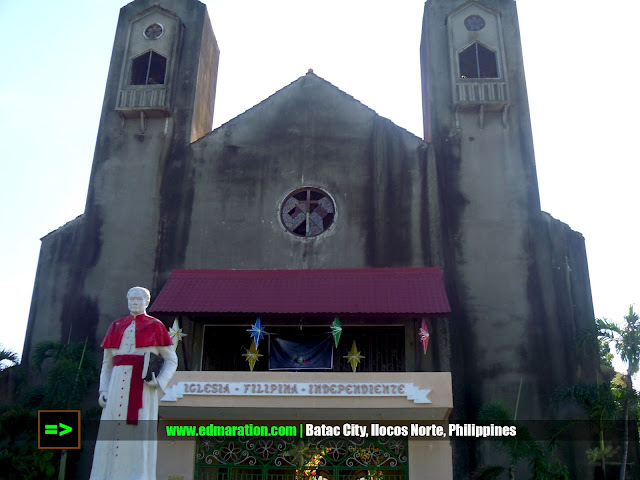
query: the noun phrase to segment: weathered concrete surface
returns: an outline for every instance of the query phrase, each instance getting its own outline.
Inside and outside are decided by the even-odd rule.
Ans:
[[[445,250],[445,270],[452,309],[450,320],[455,405],[453,421],[472,421],[483,404],[497,400],[515,408],[520,381],[522,385],[518,419],[551,419],[554,415],[550,395],[557,387],[596,380],[597,356],[594,350],[581,354],[575,348],[577,332],[594,324],[585,249],[581,235],[540,212],[529,112],[515,3],[510,0],[498,0],[483,2],[489,8],[478,12],[487,17],[494,14],[500,19],[502,44],[496,40],[500,77],[494,80],[506,82],[509,94],[507,108],[489,103],[456,107],[452,89],[457,69],[457,47],[450,45],[446,16],[464,3],[456,0],[431,0],[426,3],[421,52],[426,137],[431,139],[437,161],[445,237],[451,242]],[[461,479],[486,461],[477,457],[474,443],[454,442],[454,476]],[[469,9],[458,16],[458,23],[469,13],[475,13],[476,3],[468,2]],[[586,463],[581,460],[571,469],[586,475]],[[470,41],[483,41],[482,32],[469,32]]]
[[[436,189],[435,181],[427,178],[428,146],[418,138],[401,129],[313,74],[307,74],[262,103],[216,130],[193,145],[194,159],[193,177],[194,197],[185,265],[194,268],[325,268],[383,266],[415,266],[431,264],[429,231],[428,188]],[[337,213],[333,226],[324,234],[310,238],[296,237],[285,230],[279,215],[280,205],[290,192],[302,186],[315,186],[323,189],[335,199]]]

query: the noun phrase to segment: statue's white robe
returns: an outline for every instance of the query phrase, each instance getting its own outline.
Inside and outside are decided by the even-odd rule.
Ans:
[[[126,423],[131,374],[134,367],[126,365],[113,366],[113,356],[126,354],[143,355],[148,351],[161,356],[165,362],[157,379],[160,387],[164,390],[177,368],[177,358],[173,346],[159,347],[135,347],[135,320],[125,330],[119,349],[105,348],[100,379],[100,391],[106,391],[107,401],[102,413],[99,434],[94,453],[91,480],[156,480],[156,469],[157,447],[158,389],[144,382],[143,391],[143,407],[138,411],[138,425],[131,425]]]

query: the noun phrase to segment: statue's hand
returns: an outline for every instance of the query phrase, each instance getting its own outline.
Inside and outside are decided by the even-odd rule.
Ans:
[[[105,393],[104,391],[99,393],[98,404],[103,408],[107,407],[106,406],[107,399],[106,392]]]
[[[152,376],[151,380],[147,381],[147,384],[150,386],[158,388],[160,386],[158,382],[154,372],[152,372]]]

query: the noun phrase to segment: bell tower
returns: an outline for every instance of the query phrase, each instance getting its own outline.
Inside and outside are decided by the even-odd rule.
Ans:
[[[87,256],[96,263],[87,267],[84,284],[89,292],[100,291],[101,278],[111,278],[113,285],[121,289],[134,280],[130,278],[131,265],[139,264],[140,278],[135,279],[137,284],[153,287],[158,258],[163,258],[164,247],[182,253],[175,237],[175,230],[167,227],[182,221],[181,216],[188,216],[191,165],[186,151],[191,143],[211,131],[216,85],[219,50],[205,5],[196,0],[166,0],[160,4],[152,0],[136,0],[121,9],[115,37],[93,163],[85,213],[86,234],[99,237],[93,242],[100,251]],[[113,316],[120,308],[114,304],[113,311],[101,311],[101,321]],[[120,298],[116,291],[105,294],[106,298]],[[128,248],[121,249],[123,234],[127,237]]]
[[[193,142],[211,131],[216,85],[219,51],[205,4],[195,0],[135,0],[120,10],[101,114],[84,214],[44,239],[30,317],[31,328],[24,346],[28,357],[32,338],[61,338],[82,341],[87,337],[90,345],[97,345],[110,322],[122,313],[122,293],[135,284],[155,288],[156,274],[161,268],[170,268],[184,253],[185,231],[171,226],[188,222],[193,188],[191,156],[186,153]],[[169,266],[159,265],[159,258],[168,259]],[[47,282],[47,275],[58,280]]]
[[[148,117],[168,117],[171,113],[172,88],[175,82],[178,60],[178,53],[183,25],[178,16],[157,4],[132,17],[129,22],[123,62],[120,73],[116,110],[123,118],[133,118],[140,116],[142,122]]]
[[[428,0],[425,5],[421,46],[421,60],[425,140],[432,145],[436,157],[443,210],[445,245],[445,274],[452,311],[450,318],[454,397],[454,422],[474,421],[481,406],[491,401],[499,401],[514,408],[519,397],[518,419],[551,419],[553,415],[548,400],[551,391],[578,378],[586,370],[579,356],[562,357],[568,345],[575,345],[575,333],[585,327],[593,317],[583,237],[541,211],[516,5],[515,0]],[[455,479],[478,467],[468,445],[454,444]]]

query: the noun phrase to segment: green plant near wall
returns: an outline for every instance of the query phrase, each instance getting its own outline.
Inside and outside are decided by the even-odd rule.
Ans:
[[[623,404],[623,420],[624,428],[620,480],[625,480],[627,458],[629,447],[629,433],[628,428],[629,420],[636,410],[633,406],[636,395],[632,383],[632,378],[638,371],[640,367],[640,317],[634,310],[633,304],[628,308],[628,313],[624,318],[624,322],[621,326],[607,319],[597,319],[596,323],[599,338],[614,344],[616,351],[627,364],[627,371],[625,379],[626,387],[622,398]]]
[[[10,480],[26,479],[51,480],[55,478],[56,469],[54,461],[55,452],[37,449],[37,411],[42,395],[41,389],[28,385],[28,376],[24,372],[23,365],[17,365],[4,370],[0,375],[13,375],[18,378],[19,390],[16,401],[10,404],[0,404],[0,478]]]
[[[55,409],[80,409],[89,388],[96,378],[96,369],[93,357],[87,350],[87,341],[83,343],[74,343],[64,344],[57,342],[43,342],[37,345],[34,350],[33,361],[34,367],[41,370],[46,361],[50,360],[52,364],[48,372],[41,407]]]
[[[507,473],[509,479],[515,480],[517,467],[526,463],[531,474],[530,480],[567,480],[569,476],[567,468],[553,456],[550,444],[534,440],[528,428],[516,422],[515,417],[506,405],[498,402],[491,402],[483,406],[479,413],[479,424],[488,425],[516,426],[516,436],[502,436],[491,440],[492,444],[509,459],[507,465],[491,465],[479,468],[472,476],[475,480],[493,480],[501,478]]]
[[[606,478],[606,466],[608,461],[619,453],[619,447],[607,443],[607,426],[610,421],[620,418],[622,410],[621,404],[616,398],[609,383],[602,384],[581,384],[559,390],[554,393],[555,403],[573,402],[585,412],[588,420],[596,429],[598,436],[598,446],[586,451],[587,460],[592,464],[599,464]],[[557,435],[583,420],[571,420],[561,424],[556,431]]]
[[[37,450],[33,451],[32,448],[25,444],[16,452],[9,452],[7,449],[0,451],[0,463],[11,462],[12,466],[10,470],[5,471],[14,477],[9,476],[6,478],[20,478],[26,480],[32,480],[51,479],[55,478],[56,469],[53,462],[54,452],[51,450]]]
[[[492,480],[503,478],[503,473],[507,472],[510,480],[515,480],[517,467],[522,464],[527,464],[531,475],[530,480],[568,480],[569,472],[565,465],[553,456],[553,442],[546,443],[534,440],[528,428],[517,423],[517,417],[522,387],[522,378],[513,412],[505,404],[498,402],[491,402],[484,405],[479,412],[479,424],[485,425],[516,426],[516,436],[501,436],[491,440],[492,444],[508,458],[508,465],[491,465],[480,468],[473,473],[472,478],[476,480]]]
[[[9,405],[0,405],[0,478],[11,480],[37,479],[42,480],[53,480],[56,476],[56,464],[60,464],[57,479],[65,479],[66,451],[37,450],[37,411],[44,409],[80,409],[83,400],[97,377],[97,372],[92,354],[87,351],[87,342],[63,344],[56,342],[44,342],[35,347],[33,359],[34,370],[29,371],[21,364],[7,368],[0,372],[1,375],[12,374],[18,379],[16,401]],[[38,377],[38,372],[45,364],[49,364],[45,384],[38,384],[34,379]]]

